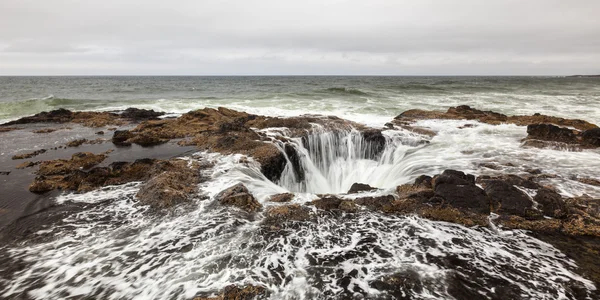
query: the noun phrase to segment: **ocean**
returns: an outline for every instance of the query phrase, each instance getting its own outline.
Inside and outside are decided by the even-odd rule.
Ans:
[[[289,162],[276,183],[266,178],[256,163],[241,163],[241,155],[227,155],[187,149],[176,154],[189,161],[209,162],[212,167],[201,174],[207,179],[197,186],[198,196],[189,204],[161,214],[151,213],[148,207],[138,204],[135,196],[143,183],[135,182],[84,193],[56,192],[44,198],[59,206],[84,206],[34,232],[30,241],[0,247],[0,298],[49,299],[191,299],[196,296],[216,295],[229,285],[260,285],[268,291],[267,299],[594,299],[598,294],[595,283],[581,273],[572,257],[523,230],[511,230],[494,226],[495,214],[489,215],[490,227],[464,226],[425,219],[414,215],[397,215],[368,211],[357,213],[326,213],[315,222],[301,222],[278,232],[261,226],[265,212],[250,214],[214,203],[215,196],[226,188],[242,182],[265,208],[279,204],[267,201],[274,194],[293,192],[292,203],[303,205],[327,193],[352,198],[366,195],[374,197],[393,194],[397,186],[412,182],[420,175],[436,175],[449,168],[476,175],[529,174],[533,168],[550,175],[542,183],[556,188],[564,198],[583,195],[600,198],[600,187],[582,183],[577,178],[599,178],[600,150],[569,151],[523,147],[521,141],[527,136],[526,127],[509,124],[494,125],[464,120],[420,120],[415,124],[437,132],[433,138],[398,128],[383,131],[385,146],[378,155],[370,154],[359,131],[333,132],[317,127],[304,139],[291,139],[306,175],[299,183]],[[287,117],[309,114],[332,115],[379,129],[407,109],[445,110],[458,104],[513,115],[543,114],[598,123],[600,119],[600,78],[540,77],[293,77],[0,77],[0,118],[3,122],[45,111],[61,108],[78,111],[117,111],[132,107],[164,111],[168,117],[207,107],[224,107],[261,115]],[[0,164],[13,170],[12,154],[60,145],[75,138],[94,137],[97,130],[75,126],[43,135],[18,130],[1,134]],[[0,185],[0,210],[25,215],[44,209],[35,198],[24,204],[21,197],[28,191],[14,191],[10,183]],[[111,155],[129,159],[161,154],[135,145],[129,149],[117,148]],[[366,183],[380,189],[360,195],[345,195],[353,183]],[[113,145],[109,143],[66,150],[66,158],[76,151],[107,151]],[[266,128],[259,132],[273,138],[289,135],[285,128]],[[19,175],[32,180],[32,171],[17,171],[1,180]],[[177,144],[155,147],[176,153]],[[521,189],[532,197],[536,191]]]
[[[183,113],[197,108],[223,106],[252,113],[277,116],[291,116],[309,113],[330,114],[369,124],[377,125],[405,110],[414,108],[431,109],[441,109],[462,104],[512,115],[540,113],[565,117],[577,117],[591,122],[600,119],[600,81],[596,78],[550,77],[334,77],[327,76],[251,77],[106,77],[0,77],[0,120],[8,120],[58,108],[77,110],[121,110],[128,107],[146,108],[173,113]]]

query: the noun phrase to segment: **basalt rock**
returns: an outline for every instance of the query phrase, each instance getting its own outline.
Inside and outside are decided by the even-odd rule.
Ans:
[[[454,107],[450,107],[446,112],[438,111],[430,111],[414,109],[403,112],[394,119],[393,123],[397,125],[408,125],[413,123],[418,120],[431,119],[475,120],[481,122],[495,125],[505,123],[523,126],[534,124],[553,124],[559,126],[566,126],[575,128],[579,130],[587,130],[599,127],[586,121],[575,119],[567,119],[556,117],[537,114],[529,116],[508,116],[498,113],[490,111],[483,111],[464,105]]]
[[[72,121],[73,117],[73,113],[66,109],[60,109],[54,110],[47,112],[43,112],[36,114],[32,116],[26,117],[13,121],[8,122],[2,125],[24,124],[37,123],[64,123]]]
[[[106,154],[77,153],[69,160],[57,160],[41,162],[39,170],[35,173],[38,175],[30,187],[30,191],[35,192],[46,191],[54,189],[68,190],[78,192],[86,192],[110,185],[118,185],[136,181],[145,181],[157,177],[152,184],[145,186],[139,196],[142,204],[149,204],[157,208],[169,206],[180,202],[176,199],[177,194],[173,190],[189,191],[194,188],[199,176],[196,171],[201,167],[194,164],[189,165],[183,161],[175,159],[169,161],[153,159],[139,159],[133,162],[114,162],[105,167],[92,167],[105,159]],[[159,195],[164,191],[158,191],[159,186],[165,189],[164,198],[150,195],[154,191]],[[167,198],[172,196],[172,199]]]
[[[294,172],[297,182],[301,182],[305,180],[305,171],[300,161],[301,161],[300,155],[296,149],[295,147],[288,143],[286,143],[284,147],[285,152],[290,162]]]
[[[548,141],[560,142],[570,144],[578,143],[577,135],[572,130],[567,128],[563,128],[550,124],[531,124],[527,126],[527,131],[528,135],[527,139],[534,139]]]
[[[369,157],[373,157],[378,155],[385,149],[386,143],[386,137],[382,134],[381,130],[372,129],[368,129],[361,132],[364,140],[368,144]]]
[[[38,175],[29,187],[29,191],[36,193],[43,193],[57,188],[68,189],[72,186],[73,183],[78,183],[77,180],[73,180],[69,177],[76,172],[85,172],[81,170],[90,168],[100,163],[106,158],[106,154],[95,154],[87,152],[80,152],[72,155],[71,159],[67,160],[61,159],[50,161],[45,161],[41,163],[39,169],[36,173]]]
[[[600,147],[600,128],[592,128],[594,129],[589,129],[582,132],[581,135],[581,143],[587,146],[598,147]]]
[[[240,287],[233,285],[225,287],[222,293],[217,296],[213,297],[195,297],[194,300],[244,300],[261,299],[265,299],[268,294],[265,288],[261,286],[248,285],[243,287]]]
[[[240,183],[221,191],[217,196],[216,194],[215,199],[224,205],[235,206],[249,212],[254,212],[261,209],[262,206],[242,183]]]
[[[338,210],[348,212],[357,212],[358,208],[354,201],[350,200],[341,199],[334,196],[327,196],[322,198],[314,200],[311,203],[318,209],[329,211],[334,210]]]
[[[3,124],[2,126],[17,124],[46,123],[75,123],[90,127],[98,127],[110,125],[122,125],[127,123],[127,121],[122,119],[118,114],[107,112],[72,112],[63,108],[51,111],[38,113],[32,116],[26,117]]]
[[[357,205],[364,206],[370,210],[379,211],[390,213],[395,211],[394,202],[397,199],[392,195],[383,195],[385,196],[364,197],[358,198],[354,200]]]
[[[444,170],[441,175],[435,176],[432,180],[432,186],[435,190],[439,185],[447,184],[452,185],[475,185],[475,177],[470,174],[465,174],[464,172],[453,170]]]
[[[134,108],[127,108],[126,110],[122,112],[120,116],[123,118],[125,118],[136,121],[147,120],[152,119],[156,119],[165,114],[162,112],[157,112],[153,110],[142,109]]]
[[[490,214],[490,199],[482,189],[473,184],[472,185],[452,184],[445,183],[443,184],[436,184],[434,191],[436,195],[444,199],[446,203],[455,208],[470,211],[477,213]]]
[[[21,129],[22,128],[14,127],[0,127],[0,133],[7,132],[8,132]]]
[[[275,206],[269,207],[266,212],[266,216],[263,222],[264,225],[268,226],[272,229],[281,229],[285,225],[291,222],[300,222],[312,220],[314,216],[311,209],[305,206],[297,204],[286,204],[288,205]]]
[[[39,149],[41,150],[36,150],[32,152],[23,154],[20,154],[12,156],[12,160],[26,159],[31,158],[38,155],[45,153],[48,150],[44,149]]]
[[[495,208],[494,210],[501,214],[505,214],[516,215],[526,217],[531,216],[533,207],[533,202],[529,197],[529,196],[509,183],[499,180],[491,180],[486,183],[485,190],[486,194],[490,197],[492,204]]]
[[[72,157],[68,160],[61,159],[50,161],[45,161],[41,163],[39,169],[36,174],[44,176],[59,175],[65,175],[71,172],[76,170],[87,169],[92,167],[102,162],[106,158],[106,154],[95,154],[88,152],[79,152],[72,155]]]
[[[533,181],[534,177],[525,178],[517,175],[511,174],[505,174],[507,175],[493,176],[484,175],[478,177],[476,182],[481,184],[485,187],[488,181],[500,180],[509,184],[516,186],[518,186],[529,189],[537,189],[541,187],[539,184]]]
[[[275,202],[280,203],[285,202],[289,202],[294,198],[294,194],[290,193],[280,193],[282,194],[277,194],[270,197],[269,200],[271,202]]]
[[[353,183],[351,187],[347,193],[350,194],[362,192],[365,192],[377,190],[378,189],[370,186],[371,185],[359,183]]]
[[[537,191],[537,193],[533,199],[535,201],[541,205],[541,209],[544,215],[556,218],[563,218],[567,216],[568,212],[567,207],[565,202],[559,194],[553,190],[546,188],[542,188]]]
[[[593,178],[577,178],[577,182],[578,181],[585,184],[595,186],[600,186],[600,180]]]
[[[115,130],[113,134],[112,141],[115,145],[122,146],[128,146],[132,144],[128,140],[133,137],[133,135],[130,131],[126,130]]]
[[[168,142],[168,140],[166,139],[162,139],[152,135],[143,133],[142,134],[138,134],[127,140],[127,143],[134,143],[139,145],[143,147],[147,147],[159,145]],[[113,138],[113,144],[114,142],[114,136]]]
[[[140,200],[140,204],[150,205],[152,208],[159,209],[172,207],[177,204],[189,201],[196,190],[200,177],[198,173],[200,165],[196,163],[189,163],[184,160],[175,160],[164,163],[159,169],[164,171],[153,177],[144,184],[136,196]]]

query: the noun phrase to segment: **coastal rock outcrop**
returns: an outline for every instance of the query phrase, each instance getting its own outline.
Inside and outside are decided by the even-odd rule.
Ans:
[[[234,206],[238,207],[248,212],[254,212],[260,210],[262,206],[254,197],[249,191],[246,186],[241,183],[239,183],[222,191],[214,197],[215,199],[223,205]]]
[[[1,125],[0,126],[7,126],[21,124],[44,123],[75,123],[90,127],[100,127],[110,125],[124,125],[131,122],[135,122],[148,119],[154,119],[164,114],[160,112],[156,112],[152,110],[139,109],[135,108],[128,108],[121,114],[109,112],[73,112],[63,108],[60,109],[39,113],[32,116],[24,117],[17,120],[11,121]]]
[[[409,125],[418,120],[433,119],[473,120],[494,125],[505,123],[523,126],[534,124],[551,124],[559,126],[573,127],[579,130],[587,130],[599,127],[584,120],[574,119],[568,119],[538,114],[527,116],[509,116],[491,111],[484,111],[476,109],[466,105],[462,105],[455,107],[450,107],[446,112],[438,111],[432,111],[416,109],[407,110],[399,115],[394,119],[393,123],[397,125]]]
[[[160,209],[172,207],[180,203],[188,202],[197,189],[197,185],[201,179],[199,174],[200,164],[194,161],[178,160],[173,160],[157,163],[151,173],[159,173],[156,175],[151,175],[150,179],[142,186],[136,196],[140,200],[140,204],[144,204],[156,209]]]

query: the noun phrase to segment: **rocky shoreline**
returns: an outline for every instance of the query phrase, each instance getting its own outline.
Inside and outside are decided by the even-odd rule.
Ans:
[[[436,136],[436,132],[430,128],[415,125],[417,121],[434,119],[475,121],[494,125],[509,124],[526,127],[527,136],[520,147],[550,148],[565,151],[585,151],[600,147],[600,127],[585,121],[536,114],[529,116],[508,116],[490,111],[482,111],[466,106],[457,106],[444,111],[405,110],[382,129],[371,128],[333,116],[304,116],[285,118],[259,116],[224,108],[207,108],[189,112],[175,118],[161,118],[164,113],[132,108],[121,113],[99,112],[73,112],[63,109],[42,113],[0,125],[0,135],[29,131],[39,135],[53,134],[57,131],[68,131],[70,126],[90,127],[99,138],[79,138],[52,148],[12,154],[14,168],[5,170],[8,174],[0,176],[14,176],[13,171],[26,173],[13,189],[26,189],[31,193],[50,199],[59,191],[78,193],[93,191],[106,186],[137,182],[144,182],[136,196],[140,205],[147,205],[156,213],[188,203],[198,192],[197,185],[206,180],[202,174],[213,167],[209,162],[204,163],[185,159],[177,148],[220,153],[242,155],[239,164],[258,162],[262,175],[276,183],[289,163],[294,169],[298,181],[305,175],[298,160],[300,154],[291,145],[291,138],[306,139],[315,126],[327,131],[358,130],[372,153],[381,152],[387,142],[381,131],[403,129],[424,137]],[[459,170],[446,169],[438,174],[423,174],[413,182],[398,186],[393,193],[386,195],[371,195],[377,188],[358,181],[347,193],[332,195],[318,195],[317,199],[302,204],[289,202],[296,196],[292,193],[273,195],[268,202],[261,204],[245,185],[240,183],[222,191],[213,198],[218,204],[265,217],[261,223],[263,230],[283,234],[300,222],[316,222],[333,214],[360,214],[366,211],[392,215],[417,215],[423,218],[469,226],[527,230],[531,235],[556,247],[577,263],[577,272],[600,287],[600,261],[596,259],[600,249],[600,200],[586,195],[566,197],[558,193],[556,188],[545,183],[543,179],[556,175],[533,169],[528,175],[508,173],[496,176],[475,176]],[[62,210],[49,204],[30,212],[0,229],[0,241],[11,243],[26,241],[34,231],[36,223],[56,222],[52,217],[39,217],[45,215],[68,214],[70,209]],[[246,299],[265,294],[265,287],[249,285],[245,287],[229,287],[214,299]],[[600,180],[593,178],[578,178],[579,182],[600,187]],[[269,135],[269,129],[285,128],[287,137]],[[149,157],[143,155],[161,149],[169,149],[170,154]],[[124,154],[138,146],[142,156]],[[391,279],[381,284],[392,289],[395,282]],[[90,151],[77,151],[81,147],[89,147]],[[11,213],[0,210],[0,215]],[[113,156],[127,159],[115,160]]]

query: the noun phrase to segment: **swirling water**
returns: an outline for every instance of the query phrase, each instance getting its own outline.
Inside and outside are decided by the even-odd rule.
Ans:
[[[600,165],[600,151],[569,152],[523,148],[520,141],[526,134],[524,127],[509,125],[494,126],[470,121],[428,120],[418,122],[438,132],[433,138],[398,129],[384,131],[387,146],[378,153],[354,131],[330,132],[316,127],[308,138],[294,140],[306,177],[299,181],[290,163],[279,182],[271,182],[261,174],[257,162],[240,163],[240,155],[225,156],[202,152],[186,158],[213,162],[214,168],[204,171],[210,180],[198,185],[198,196],[192,202],[159,216],[136,204],[135,195],[141,186],[138,182],[82,194],[64,194],[55,199],[59,203],[89,203],[93,205],[37,232],[44,239],[1,249],[11,260],[26,265],[8,278],[0,278],[0,297],[7,298],[189,299],[197,295],[215,294],[230,284],[258,284],[267,287],[270,299],[393,299],[397,298],[416,299],[590,299],[596,289],[593,283],[577,274],[575,263],[550,245],[526,235],[523,231],[475,227],[471,228],[409,216],[393,216],[364,211],[358,214],[320,213],[317,222],[294,223],[280,231],[272,231],[262,226],[264,211],[253,215],[216,204],[213,197],[223,189],[239,182],[243,182],[264,206],[280,205],[266,201],[271,195],[289,191],[296,193],[293,203],[307,203],[321,193],[345,193],[353,182],[367,183],[381,189],[368,195],[390,194],[395,187],[423,174],[432,175],[450,167],[474,174],[522,173],[530,167],[560,176],[547,180],[566,196],[586,194],[599,197],[600,189],[574,181],[573,176],[595,177]],[[578,81],[580,92],[565,82],[573,79],[557,78],[293,78],[201,78],[168,78],[154,86],[158,79],[138,78],[89,78],[57,79],[56,89],[46,87],[52,98],[32,101],[33,105],[8,111],[3,117],[12,118],[42,110],[65,106],[72,109],[112,110],[132,106],[151,108],[177,113],[206,106],[226,106],[258,113],[285,116],[307,113],[333,114],[378,127],[406,108],[439,108],[457,104],[470,104],[476,107],[509,113],[539,112],[594,121],[600,114],[597,85]],[[382,288],[383,279],[399,273],[405,282],[396,290]],[[20,105],[14,99],[28,93],[14,91],[1,105]],[[496,163],[500,170],[481,168],[483,163]],[[286,135],[286,129],[269,129],[272,135]],[[190,88],[201,88],[204,92],[190,92]],[[80,90],[70,85],[84,85]],[[100,91],[94,99],[94,88]]]

